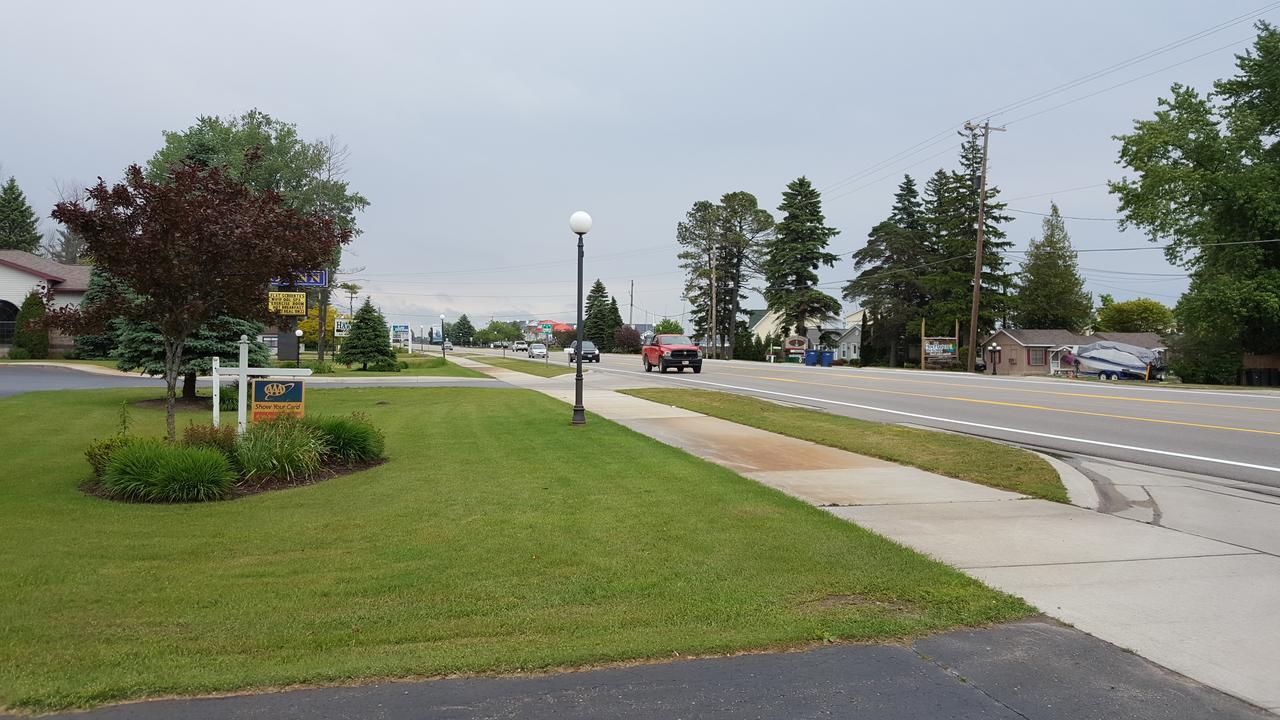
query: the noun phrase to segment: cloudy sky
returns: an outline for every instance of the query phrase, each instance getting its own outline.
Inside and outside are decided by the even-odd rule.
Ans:
[[[16,177],[41,215],[48,216],[58,182],[118,179],[127,164],[146,160],[162,143],[161,131],[183,129],[203,114],[233,115],[255,107],[295,124],[310,139],[334,134],[351,149],[349,180],[372,201],[344,264],[394,321],[428,325],[434,316],[571,319],[575,275],[569,213],[585,208],[596,220],[588,239],[587,275],[602,278],[628,315],[628,287],[635,281],[635,322],[683,312],[673,230],[692,202],[746,189],[774,209],[787,182],[805,174],[823,191],[828,222],[841,230],[831,250],[851,253],[885,214],[904,170],[922,179],[940,166],[954,166],[958,125],[1154,50],[1164,50],[1121,69],[990,116],[1009,131],[993,135],[990,176],[1014,209],[1045,213],[1052,197],[1069,217],[1114,218],[1116,204],[1100,184],[1120,176],[1113,136],[1152,112],[1156,99],[1175,80],[1200,88],[1233,71],[1232,58],[1252,37],[1250,22],[1227,23],[1264,8],[1262,0],[1037,3],[1019,2],[558,2],[78,2],[6,2],[0,60],[5,76],[5,110],[0,113],[0,166]],[[1186,284],[1158,251],[1081,254],[1090,291],[1173,302]],[[1105,219],[1068,221],[1075,244],[1081,249],[1143,245],[1146,239]],[[1039,229],[1040,217],[1022,213],[1007,228],[1020,249]],[[851,277],[848,255],[823,280]],[[1166,45],[1226,25],[1176,48]]]

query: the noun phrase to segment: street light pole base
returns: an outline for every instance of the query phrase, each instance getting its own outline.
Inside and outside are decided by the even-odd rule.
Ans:
[[[584,425],[586,421],[585,414],[585,407],[578,405],[573,408],[573,414],[571,424],[574,425]]]

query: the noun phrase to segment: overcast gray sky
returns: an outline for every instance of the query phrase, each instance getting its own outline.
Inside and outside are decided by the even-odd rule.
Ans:
[[[681,312],[682,275],[676,267],[674,227],[694,201],[746,189],[774,210],[786,183],[803,173],[823,190],[828,223],[842,230],[831,250],[845,253],[863,245],[868,229],[885,216],[903,170],[922,180],[937,167],[955,165],[954,134],[868,173],[868,168],[961,122],[1263,7],[1263,0],[1039,3],[1017,2],[540,2],[45,2],[5,0],[0,62],[5,74],[5,109],[0,115],[0,166],[19,181],[39,213],[48,218],[58,180],[120,179],[124,166],[146,160],[162,143],[161,131],[186,128],[201,114],[232,115],[256,107],[297,125],[306,138],[336,135],[351,148],[349,181],[373,203],[358,221],[364,230],[343,260],[393,321],[427,325],[435,315],[571,320],[575,253],[566,218],[579,208],[594,215],[587,251],[587,281],[600,276],[628,314],[628,282],[635,280],[636,323]],[[1148,115],[1174,80],[1202,88],[1233,71],[1232,58],[1254,34],[1245,22],[1027,106],[992,116],[1009,131],[993,135],[990,176],[1013,208],[1044,213],[1052,196],[1067,216],[1115,217],[1115,202],[1099,184],[1120,176],[1113,136]],[[1091,291],[1174,302],[1186,280],[1120,273],[1179,273],[1156,251],[1080,255]],[[1105,221],[1070,220],[1067,225],[1079,249],[1145,244],[1143,236]],[[1020,249],[1039,231],[1039,217],[1023,214],[1007,228]],[[1148,77],[1053,110],[1056,105],[1150,73]],[[851,277],[847,256],[823,280]]]

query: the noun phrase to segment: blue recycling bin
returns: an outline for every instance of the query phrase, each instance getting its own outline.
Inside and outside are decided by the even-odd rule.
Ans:
[[[831,367],[834,360],[834,356],[835,354],[833,350],[823,350],[821,353],[820,362],[822,367]]]
[[[819,359],[819,351],[814,349],[806,349],[804,356],[804,364],[807,366],[817,366]]]

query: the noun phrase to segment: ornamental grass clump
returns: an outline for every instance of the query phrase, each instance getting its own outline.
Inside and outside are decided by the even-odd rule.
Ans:
[[[374,425],[365,414],[355,413],[347,417],[333,416],[323,416],[308,418],[305,423],[316,430],[322,437],[327,448],[328,457],[347,464],[373,461],[382,457],[385,447],[385,437],[381,430]]]
[[[129,442],[112,453],[102,476],[102,488],[110,496],[117,499],[144,502],[194,502],[221,499],[231,491],[236,482],[236,476],[227,457],[215,449],[174,445],[158,440],[147,439]]]
[[[261,483],[272,480],[298,481],[313,478],[320,470],[328,448],[321,433],[306,423],[290,418],[252,424],[240,438],[236,445],[235,458],[245,483]]]

